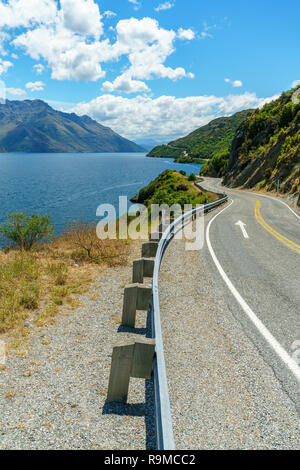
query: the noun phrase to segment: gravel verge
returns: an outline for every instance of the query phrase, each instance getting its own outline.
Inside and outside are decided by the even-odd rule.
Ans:
[[[24,345],[22,355],[17,350],[8,356],[5,370],[0,370],[0,449],[154,449],[153,386],[152,382],[131,378],[128,403],[124,406],[117,404],[105,405],[111,359],[112,349],[115,344],[134,339],[135,335],[148,335],[146,312],[141,312],[137,317],[137,330],[123,329],[118,323],[122,310],[124,286],[131,283],[132,269],[132,260],[140,256],[141,245],[137,241],[133,246],[130,258],[126,265],[108,269],[100,272],[97,284],[93,285],[94,296],[86,295],[81,300],[81,306],[74,311],[66,310],[59,314],[55,324],[33,329],[29,339]]]

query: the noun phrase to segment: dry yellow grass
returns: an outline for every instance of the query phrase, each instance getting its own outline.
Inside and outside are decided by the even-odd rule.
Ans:
[[[99,240],[96,235],[95,227],[81,223],[75,225],[51,243],[40,245],[30,252],[24,252],[14,249],[7,251],[0,251],[0,334],[13,329],[24,332],[25,337],[24,323],[27,319],[39,326],[52,321],[63,305],[68,305],[71,309],[79,305],[78,296],[87,291],[101,269],[126,263],[129,252],[129,242],[118,240]]]

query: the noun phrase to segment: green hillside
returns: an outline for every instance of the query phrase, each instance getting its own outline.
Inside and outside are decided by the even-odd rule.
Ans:
[[[210,202],[216,198],[214,194],[202,192],[194,185],[194,175],[188,177],[174,170],[165,170],[154,180],[145,187],[141,189],[137,195],[132,200],[132,201],[149,206],[152,204],[167,204],[169,205],[178,204],[182,207],[186,204],[191,204],[195,206],[198,204],[204,204],[207,200]]]
[[[246,188],[263,188],[269,191],[275,190],[278,180],[280,184],[280,192],[300,195],[300,99],[295,100],[296,88],[288,92],[283,93],[280,98],[249,114],[238,130],[233,141],[228,163],[224,168],[224,184],[234,187],[239,186]]]
[[[209,159],[215,156],[218,152],[226,150],[231,146],[232,140],[238,127],[248,114],[248,111],[242,111],[231,116],[218,118],[212,121],[208,124],[194,131],[187,136],[171,142],[167,145],[157,146],[147,155],[151,157],[163,158],[170,157],[175,158],[177,162],[187,163],[194,162],[200,162],[204,159]]]

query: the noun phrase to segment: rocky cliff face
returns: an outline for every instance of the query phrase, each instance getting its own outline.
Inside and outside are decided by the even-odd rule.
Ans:
[[[143,152],[141,147],[117,134],[107,127],[101,125],[87,116],[78,116],[73,113],[65,113],[54,110],[46,103],[40,100],[10,101],[6,100],[6,104],[0,104],[0,151],[13,152]]]
[[[294,98],[295,90],[282,94],[280,98],[249,114],[239,127],[234,137],[228,163],[224,175],[224,184],[232,187],[255,188],[271,191],[276,190],[278,180],[280,185],[280,192],[292,195],[299,201],[300,191],[300,104]]]

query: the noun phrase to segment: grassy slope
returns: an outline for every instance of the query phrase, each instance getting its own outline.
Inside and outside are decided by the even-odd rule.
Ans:
[[[175,204],[179,204],[182,206],[185,204],[191,204],[193,205],[205,203],[207,196],[209,201],[209,202],[215,199],[215,195],[209,193],[205,193],[197,189],[192,181],[189,181],[187,177],[173,170],[166,170],[148,185],[140,190],[138,194],[135,198],[136,202],[149,206],[152,204],[166,204],[170,205]]]
[[[99,240],[96,235],[95,227],[84,224],[75,224],[71,229],[52,242],[39,245],[30,252],[22,252],[16,249],[0,250],[0,333],[4,333],[12,329],[22,331],[25,320],[29,318],[33,324],[40,326],[53,321],[61,306],[67,306],[72,309],[78,306],[78,296],[88,290],[90,284],[98,277],[99,269],[125,263],[129,252],[129,242],[125,240]]]
[[[280,191],[284,193],[296,194],[300,193],[300,104],[294,104],[291,99],[295,89],[281,95],[280,98],[251,113],[242,124],[238,130],[233,142],[228,165],[224,172],[225,176],[224,183],[233,186],[242,186],[246,188],[263,188],[270,191],[275,189],[277,180],[281,180]]]
[[[242,111],[230,117],[224,117],[213,120],[208,124],[196,130],[187,136],[174,141],[166,145],[155,147],[148,155],[152,157],[172,157],[181,162],[188,162],[195,161],[195,159],[206,159],[211,158],[219,152],[222,151],[227,150],[230,146],[236,130],[249,111]],[[183,154],[187,151],[187,155]]]

